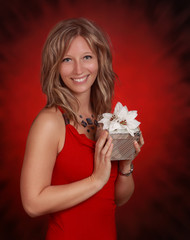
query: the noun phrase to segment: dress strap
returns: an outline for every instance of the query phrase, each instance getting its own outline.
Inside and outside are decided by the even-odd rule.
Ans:
[[[62,114],[65,122],[65,126],[66,125],[70,124],[70,120],[67,118],[65,113]]]
[[[70,124],[70,120],[69,120],[64,112],[64,110],[59,106],[56,107],[61,111],[61,112],[65,122],[65,126],[66,125]]]
[[[62,106],[57,106],[57,107],[61,112],[63,115],[64,111],[61,107]]]

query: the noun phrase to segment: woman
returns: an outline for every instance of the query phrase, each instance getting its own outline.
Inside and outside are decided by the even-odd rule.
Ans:
[[[24,208],[29,215],[33,217],[45,214],[50,214],[50,220],[46,239],[80,239],[116,239],[115,216],[115,205],[119,206],[127,202],[134,190],[134,185],[132,174],[123,175],[118,173],[118,161],[110,161],[113,146],[112,140],[107,131],[103,131],[96,142],[95,135],[97,124],[96,119],[98,115],[111,110],[111,103],[114,87],[115,75],[112,69],[112,58],[109,45],[103,32],[93,23],[83,18],[62,21],[51,31],[47,39],[43,50],[41,79],[43,92],[47,95],[47,105],[37,116],[29,132],[21,177],[21,194]],[[131,164],[129,160],[119,162],[119,170],[124,173],[131,173]],[[139,144],[135,141],[136,154],[140,151],[143,141],[142,136]]]

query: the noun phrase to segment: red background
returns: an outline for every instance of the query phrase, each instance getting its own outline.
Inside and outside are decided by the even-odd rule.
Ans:
[[[136,188],[132,197],[126,205],[117,209],[116,218],[119,240],[158,239],[188,239],[190,235],[189,227],[190,223],[189,167],[189,85],[190,34],[188,33],[190,22],[190,6],[188,1],[166,0],[141,0],[128,1],[116,0],[108,1],[50,0],[32,1],[12,0],[10,1],[1,1],[0,20],[0,102],[1,106],[0,115],[1,138],[0,187],[1,196],[0,201],[0,239],[38,240],[44,238],[47,225],[47,217],[41,217],[32,219],[25,214],[21,204],[19,189],[19,180],[26,139],[31,123],[46,101],[45,96],[41,93],[40,82],[40,66],[42,46],[51,28],[60,20],[73,17],[85,17],[95,21],[109,34],[113,45],[114,70],[118,75],[120,80],[116,86],[114,104],[119,101],[128,106],[129,110],[138,110],[139,114],[137,118],[141,123],[145,144],[140,154],[134,161],[134,176]]]

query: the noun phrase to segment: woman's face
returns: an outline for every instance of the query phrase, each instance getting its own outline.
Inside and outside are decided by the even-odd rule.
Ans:
[[[84,93],[90,93],[91,86],[92,86],[97,76],[98,70],[98,62],[96,54],[93,52],[84,38],[80,36],[77,36],[77,37],[73,39],[69,48],[63,57],[63,59],[59,69],[60,75],[65,85],[76,95]]]

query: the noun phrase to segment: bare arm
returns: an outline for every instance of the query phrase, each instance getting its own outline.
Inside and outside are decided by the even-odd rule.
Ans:
[[[115,201],[117,206],[121,206],[127,202],[130,198],[132,195],[134,191],[134,182],[132,174],[131,174],[128,176],[123,176],[118,174],[118,176],[115,185]],[[120,164],[120,165],[124,163],[124,161],[128,161],[127,162],[123,167],[120,166],[121,171],[125,173],[128,173],[130,169],[130,161],[126,160],[122,161]]]
[[[133,177],[131,173],[129,176],[123,176],[118,174],[118,176],[115,185],[115,201],[117,206],[121,206],[127,202],[130,198],[132,195],[134,191],[134,186],[135,188]],[[119,167],[123,173],[128,173],[130,170],[131,161],[127,160],[123,160],[119,162]],[[140,149],[144,143],[144,141],[142,135],[141,135],[139,144],[135,141],[134,145],[136,150],[137,155],[140,151]]]
[[[107,137],[106,133],[103,133],[97,142],[95,152],[94,173],[89,177],[73,183],[56,186],[51,186],[51,177],[57,154],[64,145],[65,128],[61,114],[59,112],[44,110],[39,115],[32,126],[27,140],[25,156],[21,176],[21,194],[23,205],[27,213],[32,217],[41,215],[66,209],[76,205],[84,201],[89,198],[101,189],[109,179],[111,166],[110,159],[112,148],[111,140],[105,143]]]

